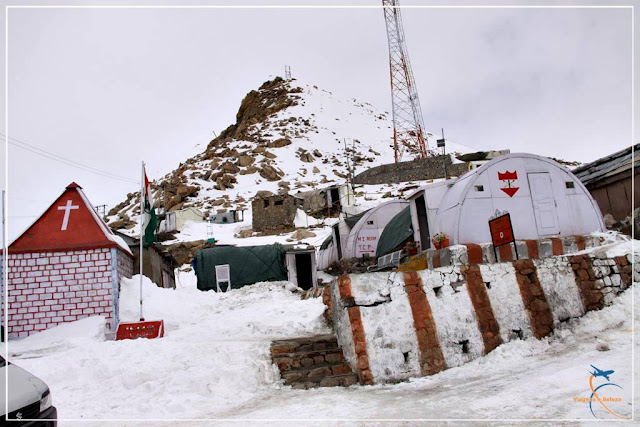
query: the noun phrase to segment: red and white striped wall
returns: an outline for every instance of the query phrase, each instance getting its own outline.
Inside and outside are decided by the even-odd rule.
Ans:
[[[482,264],[513,261],[519,259],[539,259],[562,255],[574,254],[585,249],[596,247],[602,245],[602,239],[596,236],[588,235],[578,235],[560,238],[551,238],[536,240],[516,240],[516,247],[512,244],[494,248],[491,243],[479,244],[462,244],[440,249],[428,249],[426,253],[428,269],[432,269],[452,265]]]
[[[584,315],[587,311],[599,309],[612,302],[615,296],[631,285],[632,281],[640,281],[640,263],[632,264],[631,255],[608,258],[601,253],[597,255],[556,256],[542,259],[527,259],[501,263],[452,266],[414,272],[383,272],[345,275],[334,281],[322,300],[328,305],[335,333],[349,363],[364,384],[395,381],[433,374],[447,368],[461,365],[490,352],[502,343],[515,339],[542,338],[550,335],[561,322]]]

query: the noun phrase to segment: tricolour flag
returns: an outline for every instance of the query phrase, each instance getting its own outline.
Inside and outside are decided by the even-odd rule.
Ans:
[[[150,184],[143,164],[143,173],[144,181],[142,190],[143,204],[143,223],[142,228],[144,235],[144,243],[148,245],[152,244],[155,240],[155,233],[157,226],[157,216],[156,216],[154,204],[151,193]]]

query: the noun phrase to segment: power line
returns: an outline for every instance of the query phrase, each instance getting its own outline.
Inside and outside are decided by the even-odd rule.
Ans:
[[[134,183],[138,184],[140,182],[106,171],[95,168],[75,161],[55,154],[12,137],[7,138],[7,136],[0,132],[1,139],[10,144],[28,151],[64,164],[70,166],[108,178],[119,180],[125,182]]]

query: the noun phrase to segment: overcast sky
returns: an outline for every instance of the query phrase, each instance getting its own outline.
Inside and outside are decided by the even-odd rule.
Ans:
[[[388,51],[382,9],[331,9],[179,9],[11,8],[8,19],[8,127],[3,113],[1,133],[71,160],[132,180],[139,180],[140,160],[147,161],[150,178],[157,178],[176,167],[180,161],[204,148],[212,137],[234,121],[242,97],[266,80],[283,74],[285,65],[291,65],[293,76],[344,97],[370,102],[381,109],[390,110]],[[632,13],[631,9],[407,8],[402,11],[407,43],[427,129],[436,133],[443,127],[448,138],[475,149],[509,149],[586,162],[632,145]],[[74,180],[83,186],[93,204],[114,206],[139,185],[72,168],[10,144],[8,161],[10,238],[14,238]],[[378,6],[380,1],[362,1],[349,4]],[[437,4],[404,0],[401,5]],[[285,4],[310,5],[314,2],[289,2]],[[57,4],[43,1],[32,4]]]

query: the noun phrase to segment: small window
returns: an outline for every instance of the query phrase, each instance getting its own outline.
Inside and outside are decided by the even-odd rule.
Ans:
[[[266,199],[262,201],[264,202],[264,206],[265,208],[269,207],[269,201],[270,200]]]
[[[565,182],[566,186],[567,189],[571,189],[575,188],[575,185],[573,181],[568,181],[570,182]]]
[[[274,203],[275,206],[279,206],[283,205],[284,200],[276,200]]]
[[[484,189],[483,185],[476,185],[475,188],[475,190],[479,192],[483,192],[484,190]]]
[[[370,220],[368,221],[367,222],[368,225],[373,225],[374,223],[374,221],[372,220]]]

